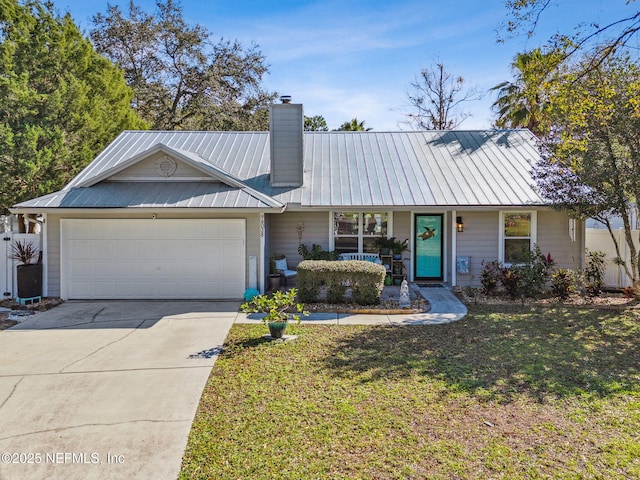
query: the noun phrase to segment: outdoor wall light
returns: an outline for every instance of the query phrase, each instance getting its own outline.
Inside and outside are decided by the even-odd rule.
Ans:
[[[456,217],[456,222],[457,232],[463,232],[464,230],[464,226],[461,215]]]

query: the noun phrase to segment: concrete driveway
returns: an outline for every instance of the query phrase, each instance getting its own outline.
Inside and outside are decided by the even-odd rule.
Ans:
[[[188,435],[202,391],[221,346],[236,317],[238,302],[70,302],[29,318],[13,328],[0,333],[0,480],[59,479],[175,479],[179,472]]]

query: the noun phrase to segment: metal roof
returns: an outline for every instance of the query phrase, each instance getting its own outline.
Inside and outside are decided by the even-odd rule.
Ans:
[[[76,187],[59,191],[39,198],[18,204],[17,207],[34,208],[260,208],[274,208],[274,205],[267,203],[241,189],[217,182],[102,182],[89,188]]]
[[[273,208],[281,204],[293,203],[308,207],[386,206],[456,206],[520,206],[545,204],[533,188],[534,183],[530,171],[539,158],[536,138],[527,130],[389,132],[304,132],[304,183],[302,187],[272,188],[269,183],[269,132],[124,131],[60,192],[16,205],[17,208],[41,207],[46,208],[128,206],[172,206],[226,208]],[[203,182],[130,183],[106,182],[107,177],[159,148],[173,152],[185,161],[211,171],[213,177],[228,185]]]

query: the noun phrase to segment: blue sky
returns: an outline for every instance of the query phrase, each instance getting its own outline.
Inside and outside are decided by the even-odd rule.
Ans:
[[[541,46],[555,30],[570,34],[578,24],[596,22],[602,24],[634,12],[639,4],[626,5],[626,0],[551,0],[552,5],[543,18],[537,35],[532,38],[522,36],[497,43],[497,33],[508,14],[503,0],[429,0],[365,1],[335,0],[313,1],[181,0],[184,16],[189,24],[199,23],[207,27],[214,38],[237,39],[246,46],[256,42],[265,56],[270,72],[265,78],[264,87],[293,97],[294,103],[304,103],[305,116],[324,115],[330,130],[355,117],[376,131],[408,129],[402,122],[411,109],[406,98],[409,86],[421,69],[439,61],[453,74],[463,76],[466,82],[485,92],[503,81],[512,79],[510,65],[517,53]],[[69,11],[76,22],[85,31],[90,30],[92,14],[106,11],[108,2],[91,0],[53,0],[60,12]],[[460,127],[469,129],[490,128],[493,117],[490,107],[495,98],[495,93],[486,93],[481,100],[465,104],[464,109],[472,114]],[[154,0],[137,0],[137,4],[147,11],[154,11]],[[111,0],[126,10],[129,1]]]

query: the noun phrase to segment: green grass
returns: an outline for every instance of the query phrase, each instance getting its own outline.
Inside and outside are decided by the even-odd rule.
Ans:
[[[184,458],[180,479],[294,479],[319,478],[370,479],[586,478],[603,479],[640,477],[640,348],[638,341],[640,315],[633,310],[493,306],[471,308],[466,319],[449,325],[400,327],[330,326],[302,325],[293,329],[300,336],[294,342],[274,343],[261,339],[267,328],[260,325],[235,325],[214,367],[200,403]]]

